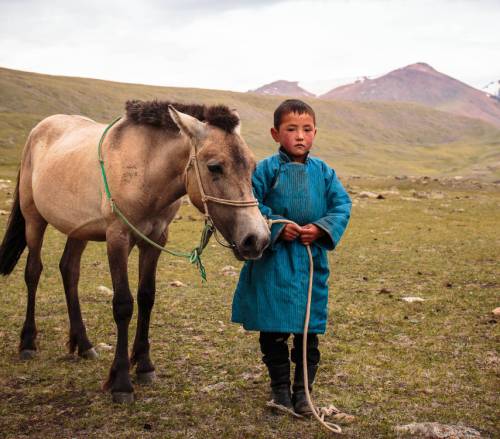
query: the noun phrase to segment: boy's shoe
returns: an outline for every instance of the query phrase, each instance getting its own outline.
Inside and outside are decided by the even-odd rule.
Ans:
[[[295,413],[304,416],[310,416],[313,414],[311,410],[307,401],[304,384],[302,364],[296,364],[294,380],[293,387],[292,386],[293,391],[292,402]],[[307,365],[308,375],[308,384],[309,392],[312,393],[312,387],[316,374],[319,365],[309,364]]]
[[[282,406],[290,410],[294,410],[294,407],[292,403],[291,397],[290,384],[281,384],[283,385],[278,385],[271,388],[271,398],[275,405]]]
[[[291,400],[290,379],[290,362],[288,362],[276,365],[267,365],[271,381],[271,398],[276,406],[282,406],[289,410],[293,410],[293,405]]]

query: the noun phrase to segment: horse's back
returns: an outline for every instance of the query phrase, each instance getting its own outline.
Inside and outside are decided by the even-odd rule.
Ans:
[[[104,223],[101,212],[101,185],[97,151],[97,144],[105,126],[83,116],[69,115],[55,115],[42,120],[31,132],[23,152],[20,177],[21,209],[29,213],[32,203],[44,219],[61,231],[71,236],[83,238],[87,236],[91,239],[103,239]]]

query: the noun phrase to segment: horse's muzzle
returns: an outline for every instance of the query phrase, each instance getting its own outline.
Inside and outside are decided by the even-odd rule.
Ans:
[[[259,259],[262,255],[264,251],[268,246],[270,242],[270,238],[269,234],[259,235],[255,233],[248,233],[239,243],[235,243],[233,250],[235,255],[237,259],[242,260],[252,260]]]

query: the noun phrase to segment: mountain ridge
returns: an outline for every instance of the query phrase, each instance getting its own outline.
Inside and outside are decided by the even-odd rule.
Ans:
[[[500,128],[500,103],[494,99],[489,98],[486,94],[452,77],[438,71],[428,64],[419,62],[392,71],[379,77],[340,86],[333,89],[326,93],[319,96],[320,99],[327,99],[351,101],[384,101],[413,102],[423,104],[439,110],[483,120]]]
[[[303,98],[312,105],[316,112],[318,128],[313,154],[318,155],[342,174],[389,175],[466,175],[495,178],[500,174],[500,130],[484,122],[435,110],[416,104],[389,102],[351,102],[323,100],[312,97]],[[175,101],[187,103],[224,104],[237,109],[242,119],[242,134],[259,159],[274,153],[277,149],[269,134],[274,109],[284,98],[280,96],[264,96],[258,94],[188,88],[165,87],[30,73],[0,67],[0,169],[15,174],[26,137],[35,124],[46,116],[57,113],[80,114],[105,123],[124,113],[125,101],[131,99],[154,99]]]

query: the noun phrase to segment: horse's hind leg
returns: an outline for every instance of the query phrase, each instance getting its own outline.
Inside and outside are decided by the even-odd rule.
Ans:
[[[27,286],[27,308],[25,321],[21,333],[21,339],[19,347],[20,358],[25,360],[33,358],[36,352],[36,339],[37,331],[35,321],[35,303],[37,287],[43,267],[41,260],[41,250],[44,234],[47,223],[37,212],[32,215],[25,215],[26,223],[26,241],[29,252],[25,269],[25,282]]]
[[[157,264],[161,251],[144,242],[139,245],[139,269],[138,306],[138,316],[136,334],[132,352],[131,361],[132,365],[137,364],[136,370],[137,380],[139,384],[150,384],[155,378],[155,369],[150,357],[149,330],[151,312],[155,301],[155,284]],[[151,237],[162,246],[166,243],[166,232],[159,237]]]
[[[88,339],[85,326],[82,319],[78,294],[78,284],[80,272],[80,264],[82,254],[88,242],[72,238],[68,238],[61,260],[59,265],[63,281],[68,311],[70,326],[68,346],[71,354],[78,348],[78,355],[84,358],[92,359],[97,358],[97,353]]]

